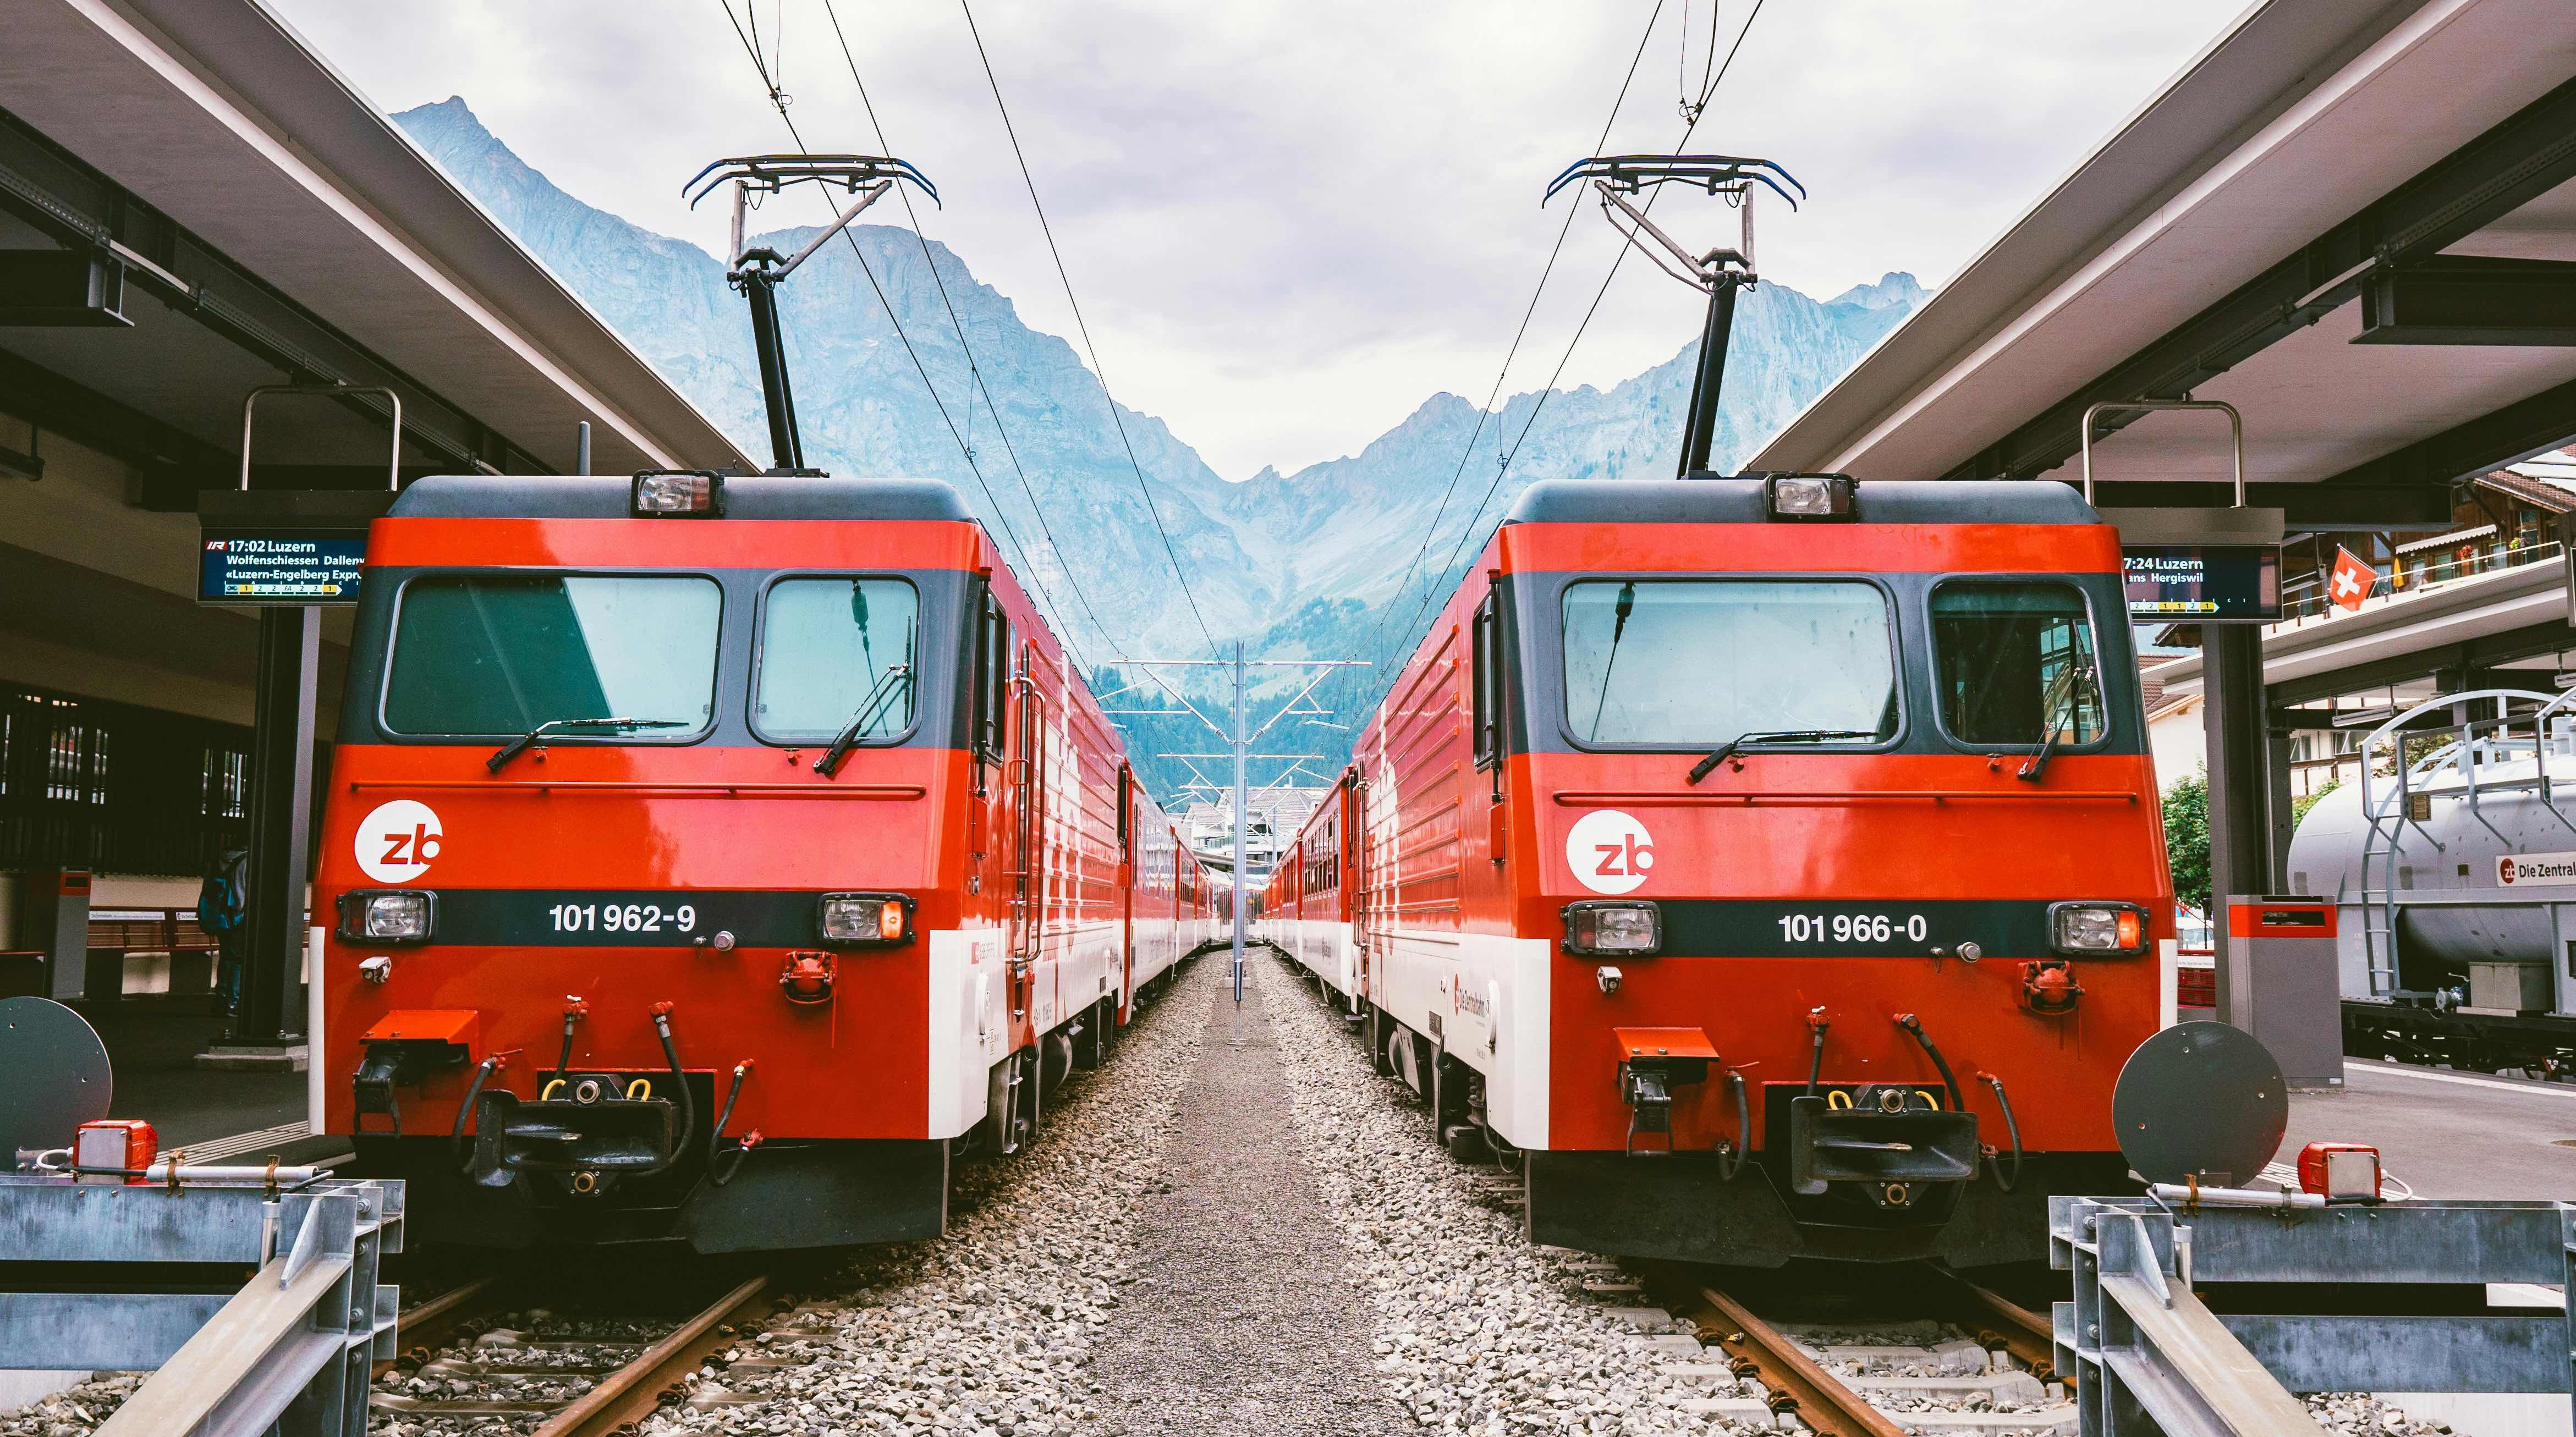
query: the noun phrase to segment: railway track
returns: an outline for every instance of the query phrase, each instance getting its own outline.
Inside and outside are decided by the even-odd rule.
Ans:
[[[707,1407],[746,1401],[711,1383],[692,1391],[687,1377],[710,1360],[727,1370],[790,1367],[807,1360],[764,1339],[795,1330],[792,1313],[769,1276],[731,1280],[707,1304],[681,1319],[644,1319],[561,1312],[534,1303],[528,1289],[501,1276],[477,1279],[405,1311],[400,1320],[402,1358],[379,1366],[370,1402],[371,1430],[428,1433],[479,1431],[492,1422],[535,1437],[599,1437],[627,1430],[657,1409],[685,1402]],[[720,1354],[740,1345],[752,1348],[729,1359]]]
[[[1963,1437],[2051,1437],[2076,1431],[2075,1409],[2065,1385],[2052,1374],[2047,1320],[1992,1292],[1949,1274],[1926,1270],[1922,1281],[1935,1298],[1926,1317],[1792,1322],[1767,1319],[1734,1294],[1680,1271],[1659,1274],[1674,1311],[1696,1323],[1704,1343],[1738,1385],[1749,1383],[1775,1418],[1791,1416],[1824,1437],[1907,1437],[1911,1434],[1959,1434]]]

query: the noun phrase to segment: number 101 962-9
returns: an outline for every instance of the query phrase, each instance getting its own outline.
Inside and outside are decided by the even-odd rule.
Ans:
[[[1831,915],[1796,913],[1778,917],[1784,943],[1886,943],[1901,937],[1910,942],[1922,943],[1928,936],[1928,922],[1924,915],[1840,913]]]
[[[554,932],[627,932],[648,933],[666,931],[688,932],[694,929],[697,914],[693,905],[682,904],[667,912],[660,904],[564,903],[548,908]]]

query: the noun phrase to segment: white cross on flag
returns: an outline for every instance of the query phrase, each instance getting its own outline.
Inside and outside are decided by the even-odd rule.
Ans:
[[[2329,578],[2329,595],[2332,602],[2345,610],[2358,612],[2378,577],[2372,566],[2346,548],[2340,547]]]

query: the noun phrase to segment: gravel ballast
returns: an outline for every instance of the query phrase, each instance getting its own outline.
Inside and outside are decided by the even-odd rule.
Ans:
[[[1131,1285],[1103,1340],[1099,1369],[1104,1434],[1192,1433],[1215,1437],[1295,1437],[1381,1433],[1406,1424],[1372,1369],[1370,1303],[1347,1271],[1347,1259],[1294,1126],[1267,983],[1256,980],[1269,966],[1256,951],[1253,983],[1239,1012],[1233,1002],[1226,955],[1211,955],[1172,1003],[1171,1022],[1203,1022],[1196,1068],[1177,1108],[1158,1191],[1139,1215]]]
[[[1751,1397],[1722,1372],[1669,1370],[1707,1367],[1687,1326],[1651,1309],[1632,1315],[1635,1296],[1584,1290],[1623,1287],[1602,1260],[1529,1244],[1507,1186],[1453,1160],[1432,1140],[1426,1111],[1373,1071],[1365,1051],[1321,1005],[1295,991],[1302,980],[1281,962],[1266,958],[1253,967],[1258,981],[1282,991],[1271,1012],[1299,1136],[1373,1321],[1370,1350],[1388,1394],[1424,1429],[1477,1434],[1576,1433],[1646,1437],[1650,1434],[1748,1431],[1715,1409]]]

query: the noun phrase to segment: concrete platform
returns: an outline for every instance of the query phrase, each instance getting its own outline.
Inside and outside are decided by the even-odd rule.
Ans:
[[[2321,1140],[2367,1143],[2380,1149],[2385,1173],[2425,1198],[2564,1199],[2576,1193],[2576,1086],[2347,1059],[2345,1089],[2293,1092],[2287,1133],[2277,1161],[2292,1165],[2304,1144]]]
[[[211,1071],[198,1067],[195,1058],[221,1034],[222,1023],[210,997],[190,996],[124,998],[119,1002],[77,1005],[108,1048],[114,1085],[109,1116],[152,1121],[164,1147],[191,1145],[307,1120],[307,1076],[295,1071]]]

